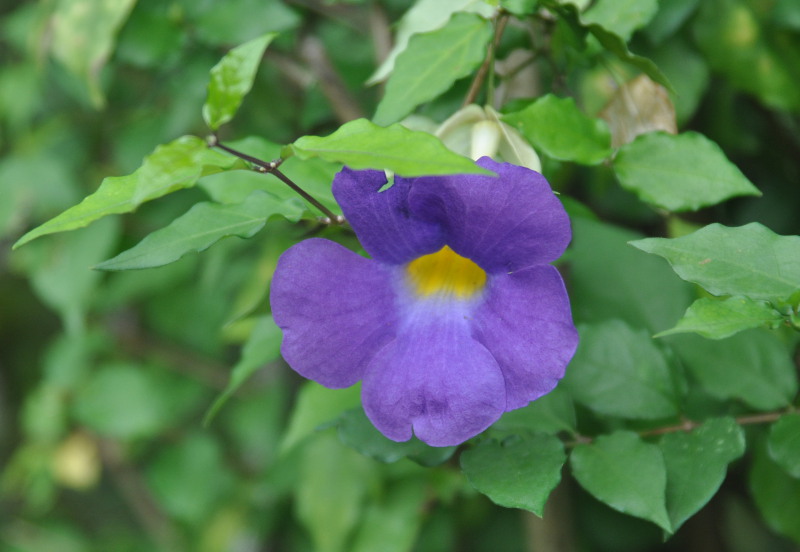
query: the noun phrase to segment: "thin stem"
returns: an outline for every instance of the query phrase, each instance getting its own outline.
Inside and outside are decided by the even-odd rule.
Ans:
[[[489,100],[487,103],[491,103],[491,98],[493,95],[494,68],[493,70],[495,51],[505,29],[509,16],[508,14],[503,14],[496,20],[495,33],[494,38],[490,43],[488,48],[487,55],[477,72],[463,103],[464,107],[474,102],[487,76],[489,76],[489,89],[487,93]]]
[[[684,419],[682,423],[670,426],[641,431],[637,433],[641,437],[645,437],[661,435],[682,431],[686,432],[691,431],[702,425],[703,422],[699,422],[688,419]],[[795,410],[793,409],[788,409],[788,410],[736,417],[735,421],[739,426],[767,423],[776,421],[784,415]],[[593,437],[577,435],[574,440],[566,442],[563,445],[568,448],[572,448],[580,444],[587,444],[594,441]]]
[[[341,215],[337,215],[330,210],[300,187],[277,168],[283,163],[283,159],[267,162],[239,151],[219,142],[216,135],[211,135],[208,140],[209,147],[216,147],[248,162],[256,166],[256,171],[265,174],[272,174],[286,184],[293,190],[324,214],[327,220],[321,221],[326,224],[342,224],[346,221]]]

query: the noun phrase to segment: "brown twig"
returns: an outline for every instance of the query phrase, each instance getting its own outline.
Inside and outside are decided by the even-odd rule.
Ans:
[[[472,82],[469,90],[462,105],[465,106],[473,104],[489,72],[491,65],[494,61],[495,51],[499,43],[509,18],[508,14],[501,14],[496,21],[494,39],[490,42],[485,59],[479,68]]]
[[[360,106],[351,95],[344,82],[334,67],[321,40],[313,35],[306,35],[301,41],[299,50],[301,55],[306,62],[319,83],[323,93],[330,103],[337,120],[341,124],[359,118],[364,117],[364,113]]]

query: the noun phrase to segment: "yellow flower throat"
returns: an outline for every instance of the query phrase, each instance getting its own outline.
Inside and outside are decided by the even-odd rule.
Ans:
[[[427,297],[434,295],[441,296],[453,296],[459,299],[469,299],[484,288],[486,280],[486,273],[479,266],[469,259],[459,255],[446,245],[440,250],[435,253],[422,256],[409,263],[406,268],[412,288],[418,296]]]

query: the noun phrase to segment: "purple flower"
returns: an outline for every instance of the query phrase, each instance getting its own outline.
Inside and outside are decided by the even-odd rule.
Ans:
[[[282,355],[296,372],[329,388],[344,388],[362,380],[362,400],[367,416],[385,436],[400,442],[415,436],[433,446],[457,445],[487,428],[505,412],[519,408],[551,391],[561,378],[578,342],[562,277],[550,263],[561,255],[572,237],[568,217],[543,176],[528,169],[483,158],[477,162],[499,176],[463,175],[397,178],[392,186],[382,191],[387,179],[382,171],[356,171],[345,168],[335,178],[332,191],[370,259],[364,258],[333,242],[316,238],[298,243],[281,255],[270,290],[274,319],[284,332]]]

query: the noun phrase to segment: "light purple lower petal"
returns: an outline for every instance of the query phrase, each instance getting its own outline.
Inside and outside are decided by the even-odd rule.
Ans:
[[[485,295],[483,304],[475,311],[473,322],[474,335],[493,355],[503,372],[507,396],[507,410],[520,408],[552,390],[561,378],[577,347],[578,335],[572,320],[569,301],[561,276],[553,266],[541,266],[527,269],[508,275],[504,274],[493,277]]]
[[[390,439],[401,441],[411,439],[412,431],[421,440],[433,446],[449,446],[459,444],[481,432],[498,419],[505,409],[505,384],[501,371],[489,351],[470,336],[469,325],[462,312],[452,311],[444,315],[419,312],[410,315],[395,341],[383,348],[370,363],[362,386],[362,400],[366,413],[375,426]]]
[[[287,363],[301,375],[330,388],[339,388],[351,386],[361,379],[371,358],[395,336],[397,322],[397,311],[389,270],[378,263],[364,258],[331,241],[316,238],[303,241],[290,248],[280,257],[271,286],[270,301],[275,322],[283,331],[282,354]]]

